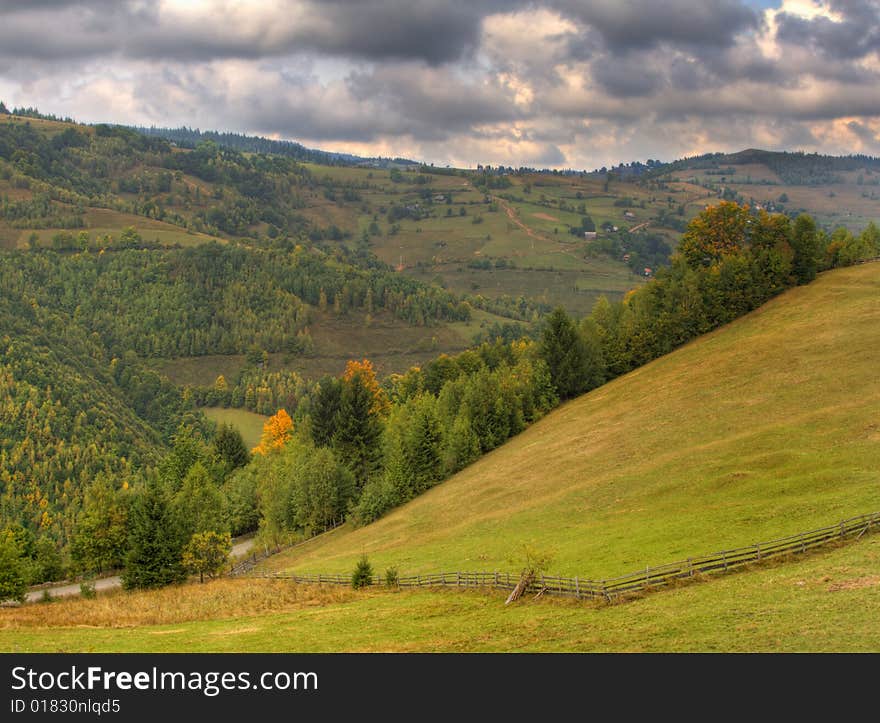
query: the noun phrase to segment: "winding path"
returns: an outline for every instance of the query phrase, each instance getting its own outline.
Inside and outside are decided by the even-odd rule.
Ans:
[[[33,589],[27,595],[26,602],[38,602],[42,600],[47,592],[53,598],[76,596],[80,594],[80,583],[71,583],[56,586]],[[117,588],[121,586],[121,577],[117,575],[93,580],[95,590],[99,592]],[[245,539],[239,538],[234,543],[231,554],[233,558],[242,557],[250,551],[254,544],[254,538],[250,537]]]

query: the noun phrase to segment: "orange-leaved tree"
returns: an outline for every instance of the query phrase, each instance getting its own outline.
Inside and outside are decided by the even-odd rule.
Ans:
[[[293,429],[293,421],[285,409],[279,409],[277,413],[271,417],[265,422],[261,439],[259,445],[252,450],[253,453],[265,455],[272,451],[281,449],[292,437]]]
[[[382,417],[386,416],[390,410],[390,404],[386,394],[378,382],[372,363],[367,358],[361,361],[351,360],[347,363],[343,377],[344,383],[351,383],[355,376],[360,376],[361,382],[369,391],[372,396],[371,414]]]

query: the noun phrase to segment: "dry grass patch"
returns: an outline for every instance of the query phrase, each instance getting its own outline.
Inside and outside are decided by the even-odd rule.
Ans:
[[[222,579],[202,584],[189,584],[148,591],[127,592],[119,590],[100,595],[94,599],[68,599],[51,603],[38,603],[0,610],[0,629],[68,627],[122,628],[153,625],[161,625],[269,614],[324,606],[351,600],[356,594],[347,588],[299,585],[283,580],[255,579]]]

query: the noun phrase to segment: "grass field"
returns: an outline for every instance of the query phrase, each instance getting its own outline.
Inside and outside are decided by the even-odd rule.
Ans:
[[[201,409],[207,417],[218,424],[227,424],[235,428],[241,433],[246,446],[250,449],[257,446],[261,440],[263,427],[267,417],[255,413],[239,409],[231,409],[219,407],[208,407]]]
[[[603,578],[676,559],[796,533],[879,508],[877,470],[880,464],[879,387],[876,382],[876,351],[880,346],[880,263],[826,273],[813,284],[794,289],[746,317],[566,405],[449,480],[372,525],[357,530],[343,528],[309,545],[273,558],[271,568],[323,572],[350,571],[362,551],[380,568],[396,565],[402,574],[455,569],[518,570],[525,544],[554,554],[549,573]]]
[[[513,651],[880,651],[880,536],[874,535],[840,548],[812,554],[808,557],[719,576],[670,590],[662,590],[623,604],[603,605],[550,598],[526,599],[505,608],[501,592],[419,590],[398,592],[294,585],[285,581],[236,579],[142,593],[113,592],[88,601],[79,599],[0,610],[0,650],[7,652],[42,651],[168,652]]]

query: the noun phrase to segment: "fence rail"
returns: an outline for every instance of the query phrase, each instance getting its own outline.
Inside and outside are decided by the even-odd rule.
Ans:
[[[581,599],[599,599],[610,600],[628,594],[665,585],[697,575],[723,571],[781,556],[800,554],[832,542],[861,537],[868,532],[880,528],[880,511],[843,520],[834,525],[747,546],[693,557],[654,567],[647,567],[622,576],[597,580],[540,575],[531,582],[525,592],[566,596]],[[457,571],[398,577],[394,585],[401,588],[421,587],[494,588],[512,591],[520,581],[520,575],[500,572]],[[343,574],[305,574],[265,573],[259,577],[291,580],[298,583],[313,584],[352,585],[352,576]],[[372,586],[385,585],[385,581],[378,575],[373,575]],[[243,572],[250,571],[259,560],[255,554],[252,566]],[[273,553],[268,552],[260,560]]]

